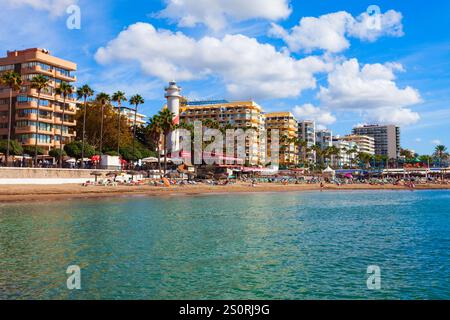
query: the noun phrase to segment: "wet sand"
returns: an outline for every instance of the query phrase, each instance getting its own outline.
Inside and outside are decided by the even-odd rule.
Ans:
[[[157,196],[215,194],[256,192],[289,192],[312,191],[320,191],[320,184],[303,184],[297,185],[293,184],[287,185],[266,183],[258,184],[253,187],[248,183],[236,183],[238,184],[223,186],[211,186],[202,184],[196,185],[175,186],[167,187],[145,185],[135,186],[90,186],[84,187],[77,184],[53,185],[8,185],[0,187],[0,203],[11,202],[36,201],[45,201],[90,198],[116,197],[139,196]],[[357,184],[341,185],[341,186],[326,184],[323,190],[328,191],[353,190],[411,190],[404,186]],[[450,189],[450,185],[432,184],[424,184],[416,186],[415,190],[436,189]]]

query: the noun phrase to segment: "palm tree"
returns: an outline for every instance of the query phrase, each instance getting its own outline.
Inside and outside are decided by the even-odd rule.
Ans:
[[[370,162],[372,158],[372,155],[364,152],[359,152],[357,156],[358,160],[359,158],[360,163],[362,163],[367,169],[370,164]]]
[[[304,140],[300,138],[297,138],[295,141],[295,145],[297,146],[299,154],[300,152],[302,159],[303,166],[305,164],[306,160],[306,155],[307,141]]]
[[[135,146],[136,132],[136,128],[137,124],[136,123],[138,106],[141,104],[144,104],[145,101],[144,100],[138,93],[130,98],[130,104],[134,105],[135,107],[134,112],[134,116],[133,135],[133,160],[135,160]]]
[[[357,146],[353,146],[353,148],[346,150],[346,154],[349,156],[350,160],[350,165],[351,167],[354,162],[355,156],[358,152],[358,148]]]
[[[323,151],[320,145],[316,144],[315,145],[311,147],[311,150],[316,153],[316,159],[319,159],[320,166],[321,165],[323,164],[323,158],[325,154],[325,153],[324,149]]]
[[[42,90],[48,87],[50,81],[49,80],[46,76],[42,75],[38,75],[34,77],[33,77],[31,81],[31,88],[36,89],[36,90],[38,94],[37,111],[36,120],[36,128],[35,147],[35,151],[34,166],[37,166],[38,150],[38,137],[40,124],[39,126],[40,107],[41,95]]]
[[[87,99],[92,96],[93,96],[94,92],[87,84],[85,84],[77,90],[77,93],[78,99],[83,99],[84,101],[83,120],[82,141],[81,163],[81,167],[84,168],[84,160],[85,140],[85,129],[86,123],[87,103]]]
[[[164,174],[166,174],[167,170],[167,143],[169,134],[173,131],[175,125],[173,121],[174,115],[169,109],[166,108],[164,109],[158,113],[158,115],[160,119],[160,123],[164,137]]]
[[[56,94],[57,94],[63,97],[63,106],[61,122],[60,131],[60,151],[59,158],[60,156],[59,162],[60,168],[62,168],[63,148],[63,123],[65,119],[66,100],[68,96],[72,94],[74,89],[73,86],[65,82],[62,82],[58,88],[56,90]]]
[[[331,146],[327,148],[324,153],[324,157],[330,161],[331,163],[331,159],[334,157],[336,157],[338,160],[340,157],[341,150],[337,147],[335,146]]]
[[[10,89],[10,95],[8,129],[7,147],[6,156],[6,166],[8,166],[8,161],[10,154],[11,129],[12,113],[12,100],[13,92],[20,90],[22,83],[21,75],[13,71],[9,71],[2,74],[0,79],[0,83]]]
[[[437,145],[435,148],[435,154],[436,156],[439,160],[439,165],[441,168],[441,163],[444,158],[445,158],[447,149],[446,146],[442,145]]]
[[[118,91],[113,94],[112,99],[115,102],[117,102],[118,114],[118,129],[117,148],[117,153],[120,154],[120,144],[121,124],[121,105],[122,101],[127,101],[127,99],[124,92],[120,91]]]
[[[101,103],[101,120],[100,137],[100,141],[99,152],[101,156],[103,152],[103,138],[104,118],[104,109],[107,103],[109,103],[111,100],[110,96],[108,94],[101,92],[96,96],[96,100]]]
[[[156,149],[158,161],[158,166],[159,172],[161,175],[160,144],[161,136],[163,133],[161,125],[161,120],[159,116],[158,115],[154,115],[150,120],[148,125],[147,127],[149,135],[151,139],[152,140],[156,142]]]
[[[212,119],[204,119],[206,120],[202,121],[202,125],[210,129],[219,129],[220,127],[220,123]]]

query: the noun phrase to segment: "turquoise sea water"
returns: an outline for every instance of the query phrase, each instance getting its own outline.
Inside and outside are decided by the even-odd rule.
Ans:
[[[0,204],[0,299],[313,299],[450,299],[450,191],[360,191],[354,192],[332,192],[274,193],[194,196],[147,197],[38,203]],[[80,265],[82,290],[69,291],[66,286],[66,270],[69,265]],[[381,290],[368,290],[366,283],[368,265],[378,265],[381,270]]]

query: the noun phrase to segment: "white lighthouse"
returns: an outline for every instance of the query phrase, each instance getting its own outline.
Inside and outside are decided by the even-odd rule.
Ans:
[[[179,112],[181,95],[181,87],[178,87],[175,81],[169,82],[169,86],[165,88],[166,93],[165,97],[167,100],[167,106],[170,111],[174,114],[173,120],[174,124],[179,124],[180,118]],[[177,157],[179,156],[172,153],[174,153],[180,150],[180,140],[179,133],[176,131],[169,134],[169,149],[172,154],[172,158],[173,157]]]

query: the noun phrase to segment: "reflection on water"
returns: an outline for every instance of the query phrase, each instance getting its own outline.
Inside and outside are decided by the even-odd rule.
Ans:
[[[359,298],[386,299],[450,298],[450,192],[444,191],[395,192],[366,192],[282,193],[96,200],[0,205],[0,299],[266,299],[302,299],[311,298],[328,299]],[[78,264],[82,270],[82,291],[69,291],[66,287],[66,267]],[[370,291],[366,287],[367,265],[380,265],[382,274],[382,290]]]

